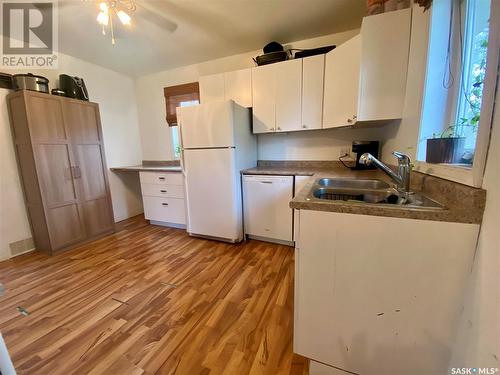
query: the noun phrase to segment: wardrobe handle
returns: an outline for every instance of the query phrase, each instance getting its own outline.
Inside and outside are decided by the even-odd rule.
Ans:
[[[75,179],[81,178],[81,168],[80,170],[79,166],[71,166],[71,170],[72,178]]]

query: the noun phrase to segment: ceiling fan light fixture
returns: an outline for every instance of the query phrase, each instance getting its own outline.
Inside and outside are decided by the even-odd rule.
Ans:
[[[101,2],[100,4],[99,2],[99,7],[100,11],[107,14],[108,12],[108,8],[109,10],[107,3],[105,2]]]
[[[100,11],[97,17],[97,21],[100,25],[107,26],[109,22],[109,15],[106,13],[102,11]]]
[[[117,13],[117,15],[123,25],[130,25],[131,23],[131,18],[125,11],[121,10],[120,9]]]

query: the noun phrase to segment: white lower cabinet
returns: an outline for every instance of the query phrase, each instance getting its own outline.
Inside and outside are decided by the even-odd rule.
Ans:
[[[143,198],[144,212],[145,218],[159,224],[170,226],[184,227],[186,223],[186,210],[185,205],[183,177],[181,173],[175,172],[140,172],[141,189]]]
[[[449,360],[462,304],[463,293],[472,265],[479,225],[303,210],[298,210],[296,217],[298,221],[295,257],[295,297],[294,352],[319,362],[358,374],[444,374],[448,372]]]
[[[292,242],[292,211],[289,204],[293,194],[293,176],[243,175],[243,182],[244,212],[244,223],[246,235],[280,241]]]

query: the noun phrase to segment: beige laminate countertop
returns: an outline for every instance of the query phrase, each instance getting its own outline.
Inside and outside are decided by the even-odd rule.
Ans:
[[[156,166],[140,165],[136,166],[115,167],[109,169],[112,171],[117,172],[129,172],[139,171],[162,172],[182,172],[182,170],[180,166]]]
[[[265,165],[240,171],[245,175],[283,175],[312,176],[305,187],[301,189],[290,202],[290,208],[299,209],[379,216],[450,222],[471,223],[477,224],[481,222],[484,209],[486,194],[484,190],[470,187],[416,172],[412,172],[411,190],[426,196],[443,205],[446,209],[422,208],[410,208],[405,206],[359,203],[351,201],[337,201],[314,199],[310,199],[309,194],[316,179],[323,178],[360,178],[379,179],[393,184],[389,177],[379,170],[354,171],[341,166],[334,168],[330,167],[320,168],[309,166],[299,166],[295,167],[290,165],[276,166]]]

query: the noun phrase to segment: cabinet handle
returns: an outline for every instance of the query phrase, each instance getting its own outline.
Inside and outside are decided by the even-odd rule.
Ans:
[[[168,203],[162,203],[162,206],[168,206]]]
[[[274,182],[270,181],[260,181],[262,183],[267,184],[271,184]]]
[[[165,177],[158,177],[159,180],[164,181],[165,179]]]
[[[168,191],[164,190],[160,190],[161,193],[166,193]]]
[[[81,173],[81,168],[80,170],[79,166],[71,166],[70,170],[71,170],[72,177],[73,179],[77,179],[81,178],[82,174]]]

